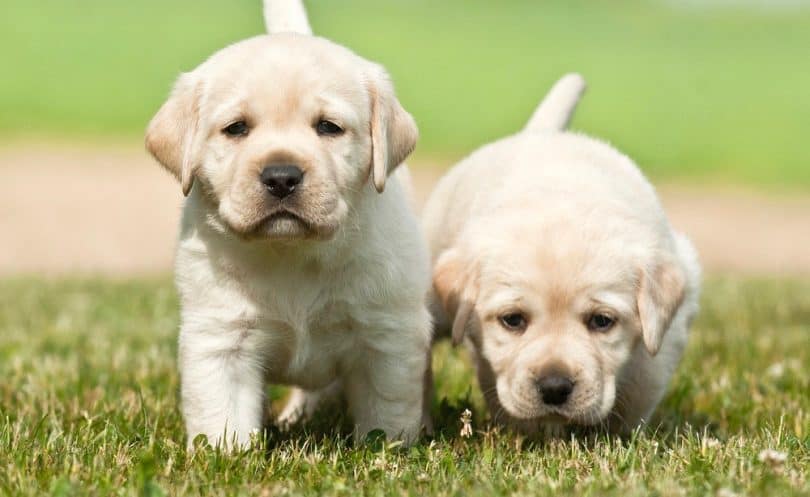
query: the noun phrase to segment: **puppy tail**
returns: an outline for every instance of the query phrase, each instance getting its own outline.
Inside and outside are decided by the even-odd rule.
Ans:
[[[310,35],[313,33],[309,23],[307,14],[302,0],[264,0],[264,17],[267,30],[269,34],[288,32]]]
[[[580,74],[570,73],[558,80],[540,104],[525,127],[525,131],[565,131],[572,117],[578,103],[586,88],[585,80]]]

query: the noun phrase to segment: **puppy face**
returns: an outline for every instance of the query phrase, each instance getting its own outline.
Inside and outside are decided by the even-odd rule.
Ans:
[[[623,367],[630,367],[631,352],[641,339],[653,354],[683,296],[683,278],[678,267],[660,258],[650,258],[644,241],[626,236],[628,226],[612,225],[610,220],[531,224],[518,219],[514,223],[492,222],[504,236],[476,237],[461,250],[450,250],[439,259],[434,277],[435,288],[450,314],[455,314],[453,329],[454,340],[469,335],[479,361],[479,375],[483,373],[482,385],[490,403],[516,420],[591,425],[603,421],[620,399],[617,395],[617,378]]]
[[[223,49],[195,70],[180,77],[171,96],[150,123],[146,139],[147,149],[181,181],[185,195],[196,182],[213,213],[213,222],[244,238],[297,239],[311,238],[328,239],[343,225],[370,177],[379,191],[383,191],[386,176],[414,149],[417,133],[412,117],[403,110],[383,69],[326,40],[302,35],[280,34],[253,38]]]

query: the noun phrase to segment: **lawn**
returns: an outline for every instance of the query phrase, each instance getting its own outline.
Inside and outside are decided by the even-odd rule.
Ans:
[[[465,357],[443,344],[434,359],[438,375],[438,397],[433,407],[439,430],[437,436],[406,450],[374,440],[354,449],[346,434],[346,420],[334,412],[322,412],[318,420],[289,434],[271,433],[268,442],[232,457],[208,449],[186,454],[177,402],[178,379],[175,361],[175,335],[178,324],[177,299],[167,279],[129,282],[4,280],[0,297],[0,495],[349,495],[612,495],[624,497],[654,495],[808,495],[810,491],[810,400],[809,391],[810,283],[717,279],[707,282],[702,312],[695,325],[689,350],[653,425],[624,440],[601,434],[578,433],[565,440],[527,440],[489,426]],[[470,439],[459,437],[461,411],[472,408],[475,433]],[[284,392],[273,388],[271,397],[278,400]],[[780,453],[769,458],[766,448]]]
[[[810,44],[810,6],[801,2],[770,2],[771,7],[750,7],[764,2],[621,0],[606,2],[575,0],[493,2],[489,0],[396,1],[350,0],[338,2],[309,2],[314,30],[388,66],[405,106],[417,117],[422,133],[416,160],[459,158],[478,145],[519,129],[553,81],[568,70],[583,73],[591,88],[574,126],[619,145],[655,177],[742,182],[806,188],[810,185],[810,149],[805,142],[810,133],[810,72],[807,65],[807,48]],[[109,1],[105,0],[5,0],[0,18],[0,57],[5,65],[0,83],[0,131],[5,142],[23,139],[139,140],[145,124],[167,94],[173,79],[225,44],[263,31],[258,0]]]

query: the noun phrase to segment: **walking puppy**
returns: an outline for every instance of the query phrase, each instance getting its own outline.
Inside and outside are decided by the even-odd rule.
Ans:
[[[578,75],[568,75],[556,84],[523,131],[479,149],[452,169],[440,182],[425,207],[424,223],[434,262],[434,314],[440,330],[450,331],[456,344],[466,337],[476,362],[479,381],[493,418],[530,433],[541,429],[555,431],[561,425],[606,425],[614,431],[626,431],[647,420],[659,402],[686,345],[688,328],[697,310],[700,271],[694,249],[686,238],[672,230],[654,191],[632,161],[608,145],[582,135],[563,132],[585,85]]]
[[[430,332],[430,317],[424,302],[430,283],[427,249],[395,169],[414,148],[418,132],[412,117],[400,105],[384,69],[325,39],[313,37],[301,2],[265,1],[269,34],[230,45],[178,80],[171,95],[148,126],[145,145],[160,163],[178,178],[186,196],[176,260],[176,281],[182,304],[179,348],[183,410],[189,443],[200,433],[212,443],[230,448],[244,445],[262,425],[267,381],[315,390],[338,384],[343,388],[358,436],[382,428],[388,436],[411,441],[419,434],[423,383]]]

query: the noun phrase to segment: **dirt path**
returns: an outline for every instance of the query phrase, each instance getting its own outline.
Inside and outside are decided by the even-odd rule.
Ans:
[[[0,148],[0,275],[92,273],[121,276],[146,273],[163,273],[170,269],[178,216],[180,211],[181,193],[174,180],[137,147],[95,148],[19,146]],[[659,190],[673,224],[693,238],[707,272],[732,272],[759,275],[810,276],[810,195],[782,197],[741,190],[662,185]],[[439,168],[415,167],[413,171],[420,206],[441,172]]]

